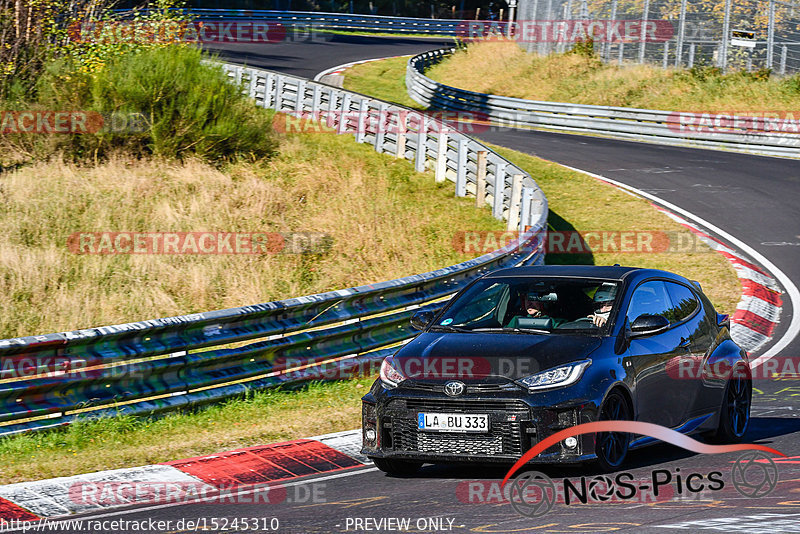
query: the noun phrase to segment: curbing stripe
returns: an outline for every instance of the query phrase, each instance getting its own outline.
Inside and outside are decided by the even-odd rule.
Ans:
[[[281,481],[306,475],[324,473],[355,467],[359,467],[364,464],[335,449],[317,440],[298,440],[279,444],[236,450],[214,455],[170,462],[166,464],[174,467],[207,483],[218,487],[231,486],[235,487]]]

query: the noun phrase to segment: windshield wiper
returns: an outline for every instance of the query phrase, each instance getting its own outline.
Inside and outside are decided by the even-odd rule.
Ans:
[[[517,333],[527,333],[546,334],[550,334],[551,332],[547,330],[538,329],[530,328],[476,328],[471,331],[478,332],[494,332]]]
[[[435,325],[430,327],[430,331],[454,332],[465,333],[473,332],[474,330],[470,329],[452,326],[442,325]]]

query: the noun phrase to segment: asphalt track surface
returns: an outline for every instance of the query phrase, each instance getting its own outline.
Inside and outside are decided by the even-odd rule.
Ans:
[[[770,495],[760,498],[743,497],[732,486],[732,464],[741,454],[699,455],[668,445],[657,445],[631,453],[625,470],[649,486],[655,470],[669,470],[674,482],[656,498],[646,490],[630,501],[555,504],[546,515],[532,519],[518,514],[509,503],[492,499],[507,469],[501,467],[480,469],[470,466],[425,466],[414,478],[392,478],[370,466],[292,483],[285,502],[277,504],[199,504],[110,512],[102,518],[132,520],[198,518],[278,518],[280,532],[596,532],[619,531],[635,532],[714,531],[743,532],[800,532],[800,381],[755,381],[751,426],[744,442],[768,445],[785,453],[791,459],[777,462],[780,482]],[[737,237],[768,258],[793,281],[800,281],[800,161],[543,132],[500,130],[477,135],[487,141],[537,155],[545,159],[590,171],[641,189],[693,213]],[[232,60],[310,78],[324,69],[354,60],[415,53],[440,47],[444,41],[395,38],[335,37],[325,42],[293,42],[269,45],[229,45],[223,55]],[[720,491],[677,492],[677,475],[705,474],[719,470],[725,485]],[[556,481],[586,476],[589,483],[596,474],[591,467],[537,467]],[[794,312],[786,294],[782,316],[774,339],[780,338]],[[781,356],[800,356],[800,340],[794,340]],[[408,518],[409,528],[392,523],[374,523],[391,518]],[[242,529],[207,529],[212,532],[246,532]],[[309,489],[317,491],[317,499],[308,499]],[[430,518],[439,518],[439,523],[426,522]]]

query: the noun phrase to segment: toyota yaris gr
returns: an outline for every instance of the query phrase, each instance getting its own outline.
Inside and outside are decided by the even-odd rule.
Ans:
[[[531,447],[553,433],[578,424],[602,420],[633,420],[659,424],[687,434],[702,433],[721,442],[739,441],[748,428],[752,387],[747,353],[731,340],[729,316],[718,314],[697,283],[665,271],[614,266],[534,266],[497,270],[470,283],[439,312],[417,311],[411,324],[422,332],[382,362],[380,376],[362,400],[363,451],[383,472],[411,474],[424,463],[457,462],[514,462]],[[629,450],[654,442],[652,438],[616,433],[597,433],[566,438],[535,458],[535,462],[571,462],[596,461],[603,470],[619,469]]]

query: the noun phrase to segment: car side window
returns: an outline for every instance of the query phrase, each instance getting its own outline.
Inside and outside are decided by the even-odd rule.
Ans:
[[[627,318],[630,324],[638,317],[643,314],[660,315],[668,318],[668,314],[672,306],[664,281],[648,281],[638,286],[632,295],[627,314]]]
[[[671,299],[672,305],[666,317],[669,319],[671,324],[675,324],[680,322],[687,318],[699,307],[699,303],[693,292],[688,288],[680,284],[668,282],[666,284]]]

